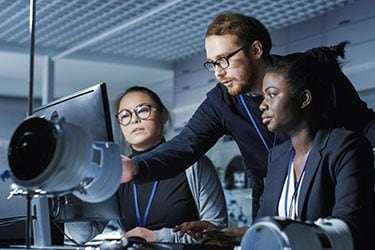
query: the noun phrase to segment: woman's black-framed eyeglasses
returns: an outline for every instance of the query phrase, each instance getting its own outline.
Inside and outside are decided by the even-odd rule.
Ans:
[[[229,59],[240,51],[246,47],[247,46],[243,46],[231,53],[226,56],[225,56],[219,58],[215,61],[206,61],[203,65],[207,71],[208,70],[209,72],[213,72],[215,71],[215,67],[218,66],[222,70],[227,68],[230,66]]]
[[[158,110],[160,110],[156,108],[149,104],[142,104],[137,106],[133,109],[133,111],[127,109],[123,109],[119,111],[116,115],[117,120],[121,125],[126,126],[130,124],[131,123],[133,112],[139,119],[144,120],[150,117],[152,109]]]

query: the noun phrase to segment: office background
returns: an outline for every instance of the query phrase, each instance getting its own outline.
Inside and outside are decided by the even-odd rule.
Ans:
[[[120,93],[128,87],[135,84],[148,86],[158,93],[172,113],[172,127],[168,134],[168,138],[179,132],[206,94],[216,83],[214,76],[203,69],[202,64],[206,59],[204,52],[204,33],[208,24],[216,14],[222,11],[237,11],[256,16],[270,29],[273,40],[272,53],[281,54],[304,50],[323,45],[333,45],[344,40],[352,42],[346,47],[346,56],[343,61],[343,70],[352,81],[361,96],[371,107],[375,107],[375,1],[369,0],[345,1],[255,1],[181,1],[131,1],[113,0],[103,1],[81,0],[77,1],[57,0],[38,0],[36,4],[36,39],[34,79],[34,106],[68,95],[102,81],[107,83],[110,101],[113,102]],[[28,30],[29,12],[29,2],[25,0],[5,0],[0,2],[0,91],[0,171],[7,169],[7,149],[10,137],[18,124],[25,118],[28,110],[29,76],[29,35]],[[240,153],[230,138],[224,137],[208,153],[222,177],[231,159]],[[6,202],[10,181],[0,182],[0,218],[25,213],[24,202],[16,198]],[[116,141],[119,137],[119,132],[114,122]]]

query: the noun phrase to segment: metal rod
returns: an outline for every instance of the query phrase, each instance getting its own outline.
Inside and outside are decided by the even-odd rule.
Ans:
[[[30,54],[29,77],[29,96],[28,105],[29,103],[28,115],[31,115],[33,110],[33,94],[34,66],[34,55],[35,33],[35,4],[36,0],[30,0],[29,22],[30,42]],[[31,244],[31,199],[32,199],[30,194],[28,194],[27,197],[27,208],[26,231],[26,240],[25,238],[26,248],[30,249]]]
[[[29,249],[31,245],[31,224],[31,204],[32,194],[31,196],[28,192],[27,197],[27,210],[26,227],[25,240],[26,248]]]
[[[30,0],[30,8],[29,23],[30,43],[30,52],[29,73],[29,96],[28,105],[29,103],[28,115],[31,115],[33,111],[33,96],[34,76],[34,57],[35,37],[35,8],[36,0]]]

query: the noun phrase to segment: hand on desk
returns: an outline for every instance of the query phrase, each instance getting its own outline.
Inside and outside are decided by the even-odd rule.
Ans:
[[[156,240],[155,234],[153,231],[146,228],[140,227],[136,227],[126,232],[124,235],[127,238],[136,237],[140,237],[144,239],[148,242],[155,242]]]
[[[201,240],[202,244],[228,247],[239,246],[241,243],[241,241],[248,228],[249,227],[234,227],[232,228],[227,228],[220,230],[211,230],[205,231],[203,235],[203,239]]]
[[[201,220],[197,221],[185,222],[179,225],[175,226],[174,232],[179,232],[179,236],[181,237],[185,234],[188,234],[198,241],[202,240],[202,237],[205,231],[212,230],[218,230],[218,228],[213,224],[207,221]]]
[[[186,233],[190,235],[195,239],[201,242],[202,244],[207,245],[223,246],[226,247],[239,246],[241,242],[242,238],[247,231],[248,227],[237,227],[221,229],[221,230],[213,224],[207,221],[201,220],[203,221],[198,221],[186,222],[176,226],[174,230],[180,232],[180,236],[182,236]]]

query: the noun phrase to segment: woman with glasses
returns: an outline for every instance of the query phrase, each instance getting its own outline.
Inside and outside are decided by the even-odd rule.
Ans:
[[[192,243],[197,242],[189,235],[181,235],[175,231],[175,226],[184,222],[200,220],[206,227],[214,225],[220,228],[227,227],[227,215],[226,204],[222,187],[214,166],[208,157],[204,156],[185,171],[172,178],[142,183],[131,182],[121,184],[117,192],[121,212],[120,224],[125,233],[125,238],[140,237],[149,242],[161,242]],[[169,112],[157,94],[148,88],[140,86],[135,86],[126,90],[118,99],[115,105],[117,120],[124,138],[131,148],[132,152],[130,158],[149,151],[163,144],[165,140],[163,133],[164,126],[169,119]],[[77,242],[82,243],[87,242],[104,229],[104,223],[97,223],[85,224],[81,223],[75,226],[70,225],[69,232]],[[152,173],[152,165],[148,168]]]
[[[201,220],[209,222],[221,227],[225,227],[227,223],[226,205],[222,188],[214,166],[207,157],[202,157],[199,161],[185,171],[173,178],[143,183],[129,183],[121,184],[118,193],[121,210],[121,225],[126,232],[125,237],[139,236],[149,241],[168,242],[193,242],[191,237],[180,237],[173,229],[175,225],[188,221]],[[164,143],[165,139],[163,135],[164,126],[169,118],[169,113],[157,94],[145,87],[136,86],[128,89],[118,100],[116,106],[117,113],[116,117],[121,129],[122,134],[132,150],[130,157],[144,153]],[[153,166],[149,166],[151,172]]]

